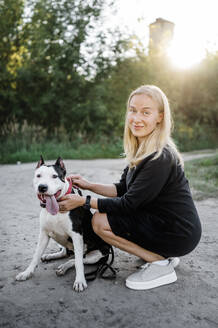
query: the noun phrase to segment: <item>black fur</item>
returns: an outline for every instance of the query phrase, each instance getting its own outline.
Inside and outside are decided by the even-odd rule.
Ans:
[[[54,168],[57,173],[59,178],[60,178],[60,180],[64,182],[65,180],[66,173],[66,169],[62,159],[63,158],[59,157],[56,162],[55,165],[53,165]]]
[[[64,169],[58,165],[54,164],[56,165],[52,165],[54,169],[57,173],[59,178],[62,182],[65,182],[66,170],[67,169]]]
[[[70,211],[69,214],[72,224],[73,231],[74,231],[83,235],[84,242],[87,246],[87,252],[89,252],[93,250],[99,250],[101,251],[103,255],[105,255],[109,253],[110,245],[108,244],[99,237],[93,230],[91,220],[92,222],[92,216],[93,216],[90,210],[87,210],[82,207],[78,207]],[[72,193],[74,193],[74,191],[72,188]]]
[[[62,169],[60,166],[56,165],[45,165],[48,167],[53,167],[57,174],[59,179],[63,182],[65,182],[66,173],[66,169]]]

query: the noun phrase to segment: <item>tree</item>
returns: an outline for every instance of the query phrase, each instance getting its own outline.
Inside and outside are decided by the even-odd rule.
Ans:
[[[14,120],[21,126],[26,122],[31,126],[40,126],[50,134],[54,134],[57,128],[64,127],[69,134],[79,133],[86,134],[93,130],[97,119],[102,121],[107,108],[101,103],[101,89],[98,85],[116,59],[121,47],[120,39],[113,38],[110,47],[110,52],[105,57],[105,46],[106,33],[99,31],[95,35],[95,39],[91,38],[92,30],[94,34],[95,25],[99,23],[103,9],[109,1],[101,0],[63,0],[59,1],[43,0],[28,0],[19,29],[21,29],[23,51],[20,55],[22,65],[17,65],[14,74],[15,80],[13,97],[17,101],[13,104]],[[84,56],[84,51],[89,51],[92,45],[92,58],[89,63]],[[20,2],[18,6],[22,14],[23,7]],[[93,101],[91,105],[90,98]]]
[[[25,51],[22,45],[22,35],[21,30],[23,10],[24,8],[23,0],[2,0],[0,3],[0,118],[1,134],[7,134],[12,128],[16,121],[15,117],[16,115],[15,111],[16,103],[16,71],[21,65],[23,52]]]

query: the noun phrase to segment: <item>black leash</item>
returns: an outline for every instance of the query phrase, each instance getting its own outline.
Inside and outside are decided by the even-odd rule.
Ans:
[[[114,251],[112,245],[111,247],[110,245],[108,254],[104,255],[98,262],[94,264],[93,265],[97,266],[97,268],[91,272],[85,273],[85,277],[87,281],[91,281],[96,279],[98,277],[97,276],[103,279],[115,279],[116,277],[116,273],[115,269],[113,269],[111,265],[113,264],[114,260]],[[82,193],[80,189],[79,188],[75,188],[80,196],[82,196]],[[107,270],[110,270],[111,274],[105,274]],[[111,259],[109,263],[107,263],[109,259],[109,258],[111,254]],[[73,189],[72,187],[72,193],[75,193]],[[87,253],[83,256],[85,257]],[[88,264],[88,265],[92,265],[92,264]]]
[[[114,260],[114,251],[112,245],[109,249],[109,253],[105,256],[103,257],[96,263],[93,265],[97,265],[97,268],[91,272],[85,273],[85,278],[89,281],[95,280],[97,277],[97,276],[103,279],[115,279],[116,277],[116,273],[115,269],[113,269],[111,265],[113,264]],[[110,271],[111,274],[105,274],[107,270],[111,270]],[[110,255],[111,255],[111,259],[109,263],[107,263]]]

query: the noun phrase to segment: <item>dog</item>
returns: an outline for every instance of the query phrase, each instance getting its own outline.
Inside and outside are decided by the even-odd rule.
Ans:
[[[79,292],[87,289],[87,284],[84,272],[84,264],[90,264],[95,263],[100,259],[108,254],[110,246],[94,233],[91,222],[92,214],[90,210],[80,207],[64,213],[59,212],[58,200],[63,196],[69,193],[75,193],[74,187],[72,187],[72,181],[66,178],[66,169],[61,156],[57,159],[54,165],[46,165],[42,156],[41,156],[36,168],[33,183],[37,195],[41,203],[42,208],[40,215],[40,231],[37,246],[32,261],[25,271],[20,273],[16,277],[16,281],[23,281],[31,278],[40,260],[45,261],[66,257],[69,252],[74,252],[75,258],[58,267],[56,271],[57,275],[63,275],[71,267],[75,265],[76,275],[75,281],[73,285],[74,290]],[[63,247],[59,252],[50,254],[43,254],[51,237],[53,239]],[[86,251],[87,255],[84,259],[84,244],[87,249]]]

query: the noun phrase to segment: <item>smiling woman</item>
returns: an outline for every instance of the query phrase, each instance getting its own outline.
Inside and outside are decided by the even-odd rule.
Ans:
[[[127,114],[127,118],[131,132],[138,139],[139,145],[143,141],[145,137],[149,135],[156,127],[156,125],[160,123],[163,117],[163,113],[159,112],[155,101],[150,97],[144,94],[140,94],[132,97],[129,104],[129,109]]]
[[[87,196],[85,204],[93,209],[97,209],[92,218],[92,226],[95,233],[108,244],[139,257],[147,263],[139,271],[129,276],[126,280],[126,287],[134,289],[148,289],[175,282],[177,278],[174,268],[180,260],[171,257],[182,256],[192,251],[198,244],[201,234],[201,227],[197,212],[192,199],[187,180],[184,175],[182,159],[171,137],[171,114],[167,97],[161,89],[153,85],[144,85],[131,92],[128,100],[124,133],[124,149],[128,165],[124,170],[119,182],[106,185],[90,182],[79,176],[71,176],[72,183],[82,189],[89,190],[96,194],[104,196],[104,198],[99,198]],[[71,209],[84,205],[84,200],[80,195],[81,201],[74,199],[69,195],[64,205]]]

